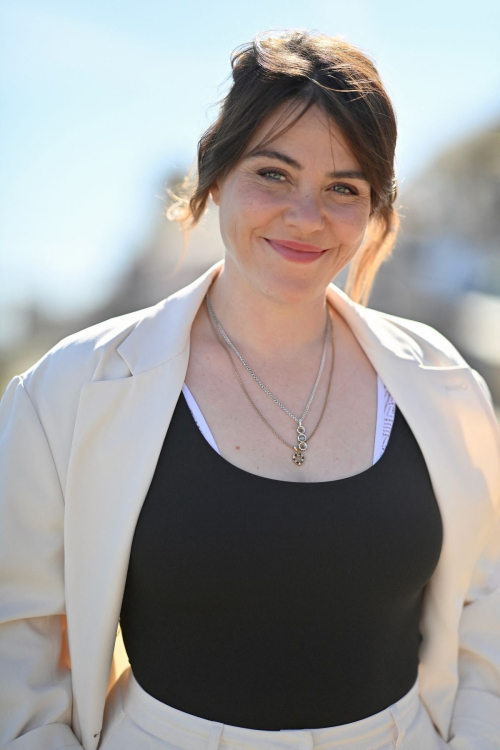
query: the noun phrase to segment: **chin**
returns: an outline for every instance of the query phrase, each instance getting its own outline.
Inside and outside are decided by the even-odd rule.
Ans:
[[[298,304],[309,301],[324,293],[328,283],[307,273],[297,273],[294,268],[294,273],[278,275],[258,279],[256,284],[264,297],[279,304]]]

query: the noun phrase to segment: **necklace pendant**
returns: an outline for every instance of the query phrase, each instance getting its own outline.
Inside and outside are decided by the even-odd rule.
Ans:
[[[301,466],[305,459],[305,455],[304,454],[299,448],[295,446],[294,449],[295,453],[292,456],[292,460],[297,466]]]
[[[305,432],[305,428],[302,424],[302,420],[300,418],[299,422],[299,426],[297,427],[298,439],[298,450],[297,448],[294,450],[301,452],[305,451],[307,448],[307,438]]]
[[[302,424],[302,419],[299,419],[298,422],[299,423],[297,428],[298,438],[298,446],[294,446],[294,450],[295,452],[292,456],[292,460],[297,466],[301,466],[305,459],[304,451],[307,449],[307,445],[305,432],[305,428]]]

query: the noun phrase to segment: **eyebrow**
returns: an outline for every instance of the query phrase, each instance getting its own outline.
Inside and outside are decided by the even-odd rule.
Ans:
[[[304,170],[303,166],[293,158],[275,150],[261,149],[259,150],[253,150],[243,157],[244,160],[248,159],[252,159],[260,157],[265,157],[281,161],[298,170]],[[368,182],[365,176],[361,171],[355,170],[340,170],[342,171],[330,172],[325,173],[326,177],[331,178],[346,178],[362,180]]]

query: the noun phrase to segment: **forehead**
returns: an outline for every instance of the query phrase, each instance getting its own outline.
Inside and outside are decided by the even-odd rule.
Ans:
[[[247,145],[244,154],[248,154],[262,144],[273,147],[288,145],[297,149],[312,152],[316,151],[324,157],[325,152],[335,154],[336,158],[342,157],[350,160],[354,159],[344,134],[334,119],[317,105],[313,105],[284,133],[280,135],[280,131],[289,126],[298,116],[304,104],[300,103],[292,106],[288,103],[280,106],[267,117],[258,127]]]

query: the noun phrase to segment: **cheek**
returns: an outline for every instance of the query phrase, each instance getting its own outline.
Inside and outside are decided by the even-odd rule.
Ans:
[[[350,206],[339,206],[334,209],[331,214],[333,227],[341,242],[351,245],[356,245],[360,243],[365,234],[369,218],[369,207],[360,205],[352,205]]]
[[[278,211],[282,208],[283,201],[277,195],[271,191],[266,191],[251,183],[247,183],[241,185],[235,193],[233,203],[234,210],[238,215],[239,220],[248,228],[260,226]]]
[[[232,191],[230,195],[226,195],[219,208],[219,216],[221,235],[226,247],[232,247],[235,252],[242,253],[254,234],[259,234],[259,229],[264,228],[273,218],[276,214],[276,201],[249,186],[242,185]]]

